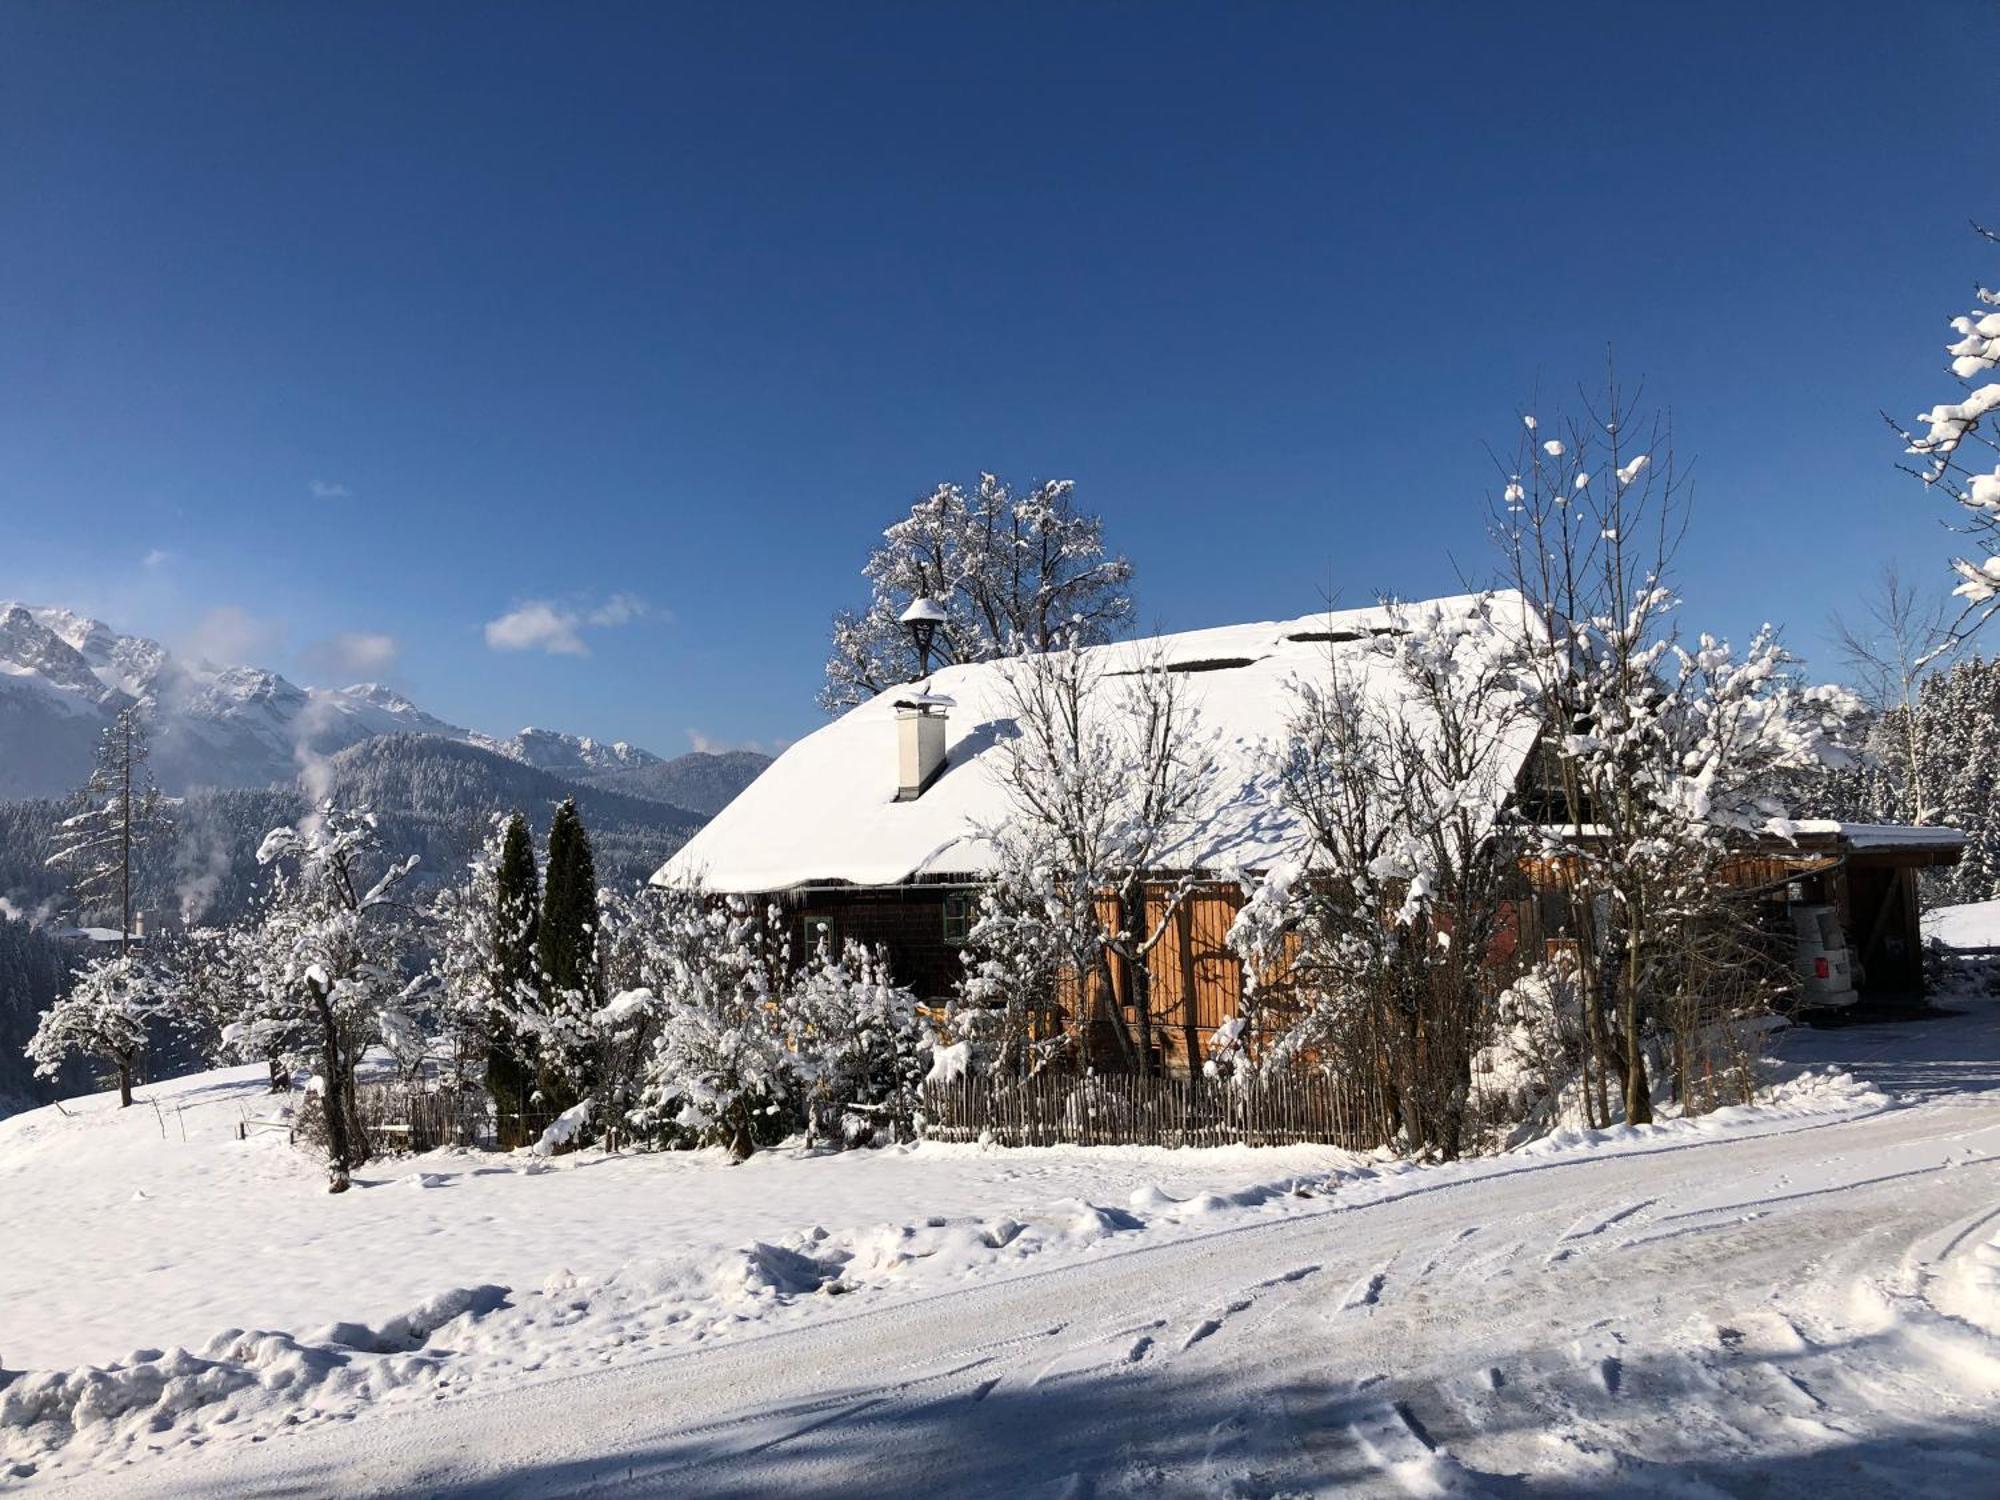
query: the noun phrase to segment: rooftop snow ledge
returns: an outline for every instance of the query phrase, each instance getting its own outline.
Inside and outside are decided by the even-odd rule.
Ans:
[[[1855,848],[1914,847],[1960,848],[1968,841],[1964,831],[1948,827],[1843,822],[1829,819],[1773,819],[1765,828],[1777,836],[1791,838],[1799,835],[1834,836]]]

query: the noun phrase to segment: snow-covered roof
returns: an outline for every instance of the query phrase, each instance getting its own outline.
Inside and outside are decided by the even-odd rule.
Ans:
[[[114,944],[126,939],[134,943],[141,943],[145,940],[143,934],[136,932],[127,934],[119,929],[97,926],[70,926],[53,929],[52,936],[62,941]]]
[[[1858,850],[1915,849],[1937,850],[1962,849],[1968,839],[1963,831],[1951,827],[1847,822],[1825,819],[1776,820],[1770,830],[1781,836],[1834,837],[1841,845]]]
[[[898,802],[896,703],[912,701],[909,685],[888,690],[791,746],[656,873],[655,882],[696,880],[721,892],[765,892],[818,883],[884,886],[922,877],[979,876],[992,869],[992,852],[977,830],[1004,821],[1009,800],[990,762],[1014,729],[1003,662],[941,667],[924,686],[927,695],[954,700],[947,721],[947,767],[918,799]],[[1163,868],[1214,871],[1263,868],[1297,850],[1299,829],[1273,793],[1266,751],[1281,741],[1296,704],[1290,686],[1295,680],[1326,681],[1330,656],[1371,694],[1394,695],[1396,675],[1370,641],[1397,628],[1396,621],[1430,614],[1469,615],[1480,596],[1460,596],[1426,603],[1318,613],[1289,620],[1211,628],[1094,648],[1109,682],[1155,658],[1183,672],[1204,732],[1217,737],[1219,776],[1194,833],[1163,862]],[[1509,783],[1532,747],[1532,731],[1522,732],[1513,766],[1499,768]],[[1491,597],[1497,615],[1517,596]]]

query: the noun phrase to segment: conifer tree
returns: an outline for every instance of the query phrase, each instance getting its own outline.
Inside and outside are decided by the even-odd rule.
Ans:
[[[116,910],[120,916],[120,953],[124,954],[133,928],[135,867],[144,850],[164,837],[167,827],[164,803],[148,771],[149,737],[141,706],[134,703],[121,711],[103,733],[92,774],[75,796],[76,811],[59,825],[57,845],[47,864],[70,875],[75,904],[81,915]]]
[[[573,799],[566,799],[555,811],[550,830],[542,912],[535,946],[541,970],[551,990],[589,992],[594,986],[597,891],[591,846]]]
[[[500,1118],[501,1144],[513,1146],[535,1080],[529,1054],[515,1020],[517,1010],[538,994],[537,950],[539,933],[538,884],[530,831],[525,819],[516,811],[507,822],[494,875],[495,902],[491,989],[496,1002],[491,1018],[485,1082]]]
[[[599,921],[594,863],[590,842],[573,799],[566,799],[555,811],[550,830],[536,953],[545,996],[545,1020],[541,1035],[540,1089],[544,1109],[558,1112],[574,1105],[588,1089],[589,1050],[595,1035],[592,1019],[599,1003],[596,947]]]

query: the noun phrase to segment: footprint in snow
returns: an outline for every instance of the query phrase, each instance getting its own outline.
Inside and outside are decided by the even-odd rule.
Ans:
[[[1241,1299],[1231,1303],[1214,1314],[1200,1321],[1188,1334],[1181,1345],[1182,1352],[1191,1348],[1196,1344],[1205,1340],[1220,1330],[1229,1317],[1248,1309],[1251,1305],[1250,1299]]]
[[[1371,1308],[1379,1303],[1392,1262],[1384,1262],[1358,1280],[1349,1288],[1338,1308],[1339,1313],[1365,1308]]]

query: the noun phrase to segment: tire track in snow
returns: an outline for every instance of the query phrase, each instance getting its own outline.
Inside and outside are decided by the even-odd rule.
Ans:
[[[1587,1216],[1572,1223],[1558,1238],[1557,1243],[1545,1260],[1545,1265],[1552,1267],[1573,1258],[1591,1242],[1616,1226],[1630,1220],[1658,1202],[1657,1198],[1648,1197],[1619,1207],[1609,1212]]]
[[[1233,1319],[1249,1311],[1264,1299],[1262,1295],[1283,1287],[1296,1284],[1318,1273],[1322,1268],[1317,1264],[1308,1264],[1257,1283],[1216,1310],[1198,1320],[1184,1337],[1180,1345],[1180,1352],[1186,1352],[1219,1332]]]

